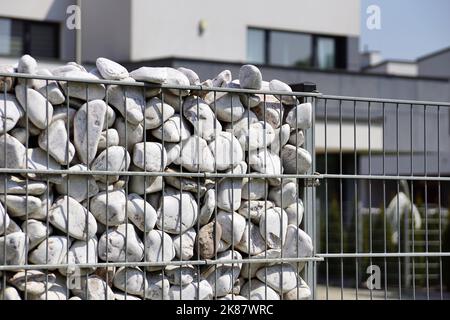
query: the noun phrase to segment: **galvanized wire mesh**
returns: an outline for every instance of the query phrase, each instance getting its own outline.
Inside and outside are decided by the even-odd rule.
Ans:
[[[202,281],[209,277],[214,286],[210,298],[221,298],[218,292],[222,275],[218,270],[231,269],[231,300],[236,296],[253,299],[275,298],[268,291],[274,291],[266,281],[258,295],[238,294],[244,282],[251,288],[256,281],[255,269],[263,270],[265,280],[271,272],[277,275],[278,299],[362,299],[367,298],[396,299],[447,298],[445,280],[449,273],[445,263],[450,255],[444,238],[449,226],[444,194],[450,179],[443,174],[441,151],[448,124],[443,125],[450,104],[422,101],[407,101],[328,96],[319,93],[258,91],[232,88],[211,88],[199,86],[158,86],[137,82],[76,79],[19,74],[0,74],[19,79],[26,84],[34,80],[55,81],[66,88],[65,114],[59,114],[66,122],[67,137],[71,136],[72,108],[81,108],[79,100],[70,97],[70,91],[75,86],[84,88],[86,107],[86,129],[89,125],[90,85],[99,84],[104,85],[105,101],[109,105],[108,87],[119,86],[123,91],[123,111],[128,109],[128,93],[137,91],[145,102],[149,91],[155,90],[163,106],[172,91],[178,91],[178,99],[169,101],[183,111],[182,91],[189,90],[196,93],[197,115],[200,107],[199,96],[209,93],[213,97],[210,105],[217,117],[216,101],[221,93],[236,94],[247,101],[257,94],[261,98],[263,127],[268,126],[266,112],[269,96],[279,98],[280,120],[284,118],[282,96],[296,97],[299,101],[312,103],[312,129],[303,131],[304,147],[312,155],[312,165],[307,173],[267,173],[258,172],[249,166],[240,172],[219,170],[215,161],[213,172],[201,172],[197,162],[197,170],[186,171],[180,164],[178,171],[170,170],[151,172],[147,170],[133,171],[128,169],[131,159],[124,157],[124,166],[119,168],[106,161],[105,166],[73,172],[70,161],[56,169],[51,167],[51,155],[46,151],[44,168],[8,167],[8,158],[14,157],[7,148],[7,135],[3,134],[2,201],[6,213],[12,195],[22,195],[25,214],[13,222],[24,222],[22,229],[27,240],[29,220],[33,220],[31,186],[38,176],[45,190],[42,196],[46,234],[40,241],[45,244],[45,263],[32,263],[29,259],[29,240],[23,241],[25,256],[16,263],[8,261],[7,234],[15,229],[7,223],[7,214],[3,215],[3,238],[0,257],[1,291],[4,298],[6,289],[12,285],[19,288],[24,299],[45,299],[73,297],[111,299],[144,298],[185,299],[187,295],[201,300]],[[229,255],[221,256],[214,241],[214,254],[208,259],[200,256],[199,241],[194,241],[194,256],[190,259],[165,257],[165,246],[174,240],[161,235],[161,250],[156,261],[149,261],[146,254],[152,242],[142,241],[144,254],[141,261],[128,261],[128,253],[119,261],[110,261],[108,248],[103,260],[71,261],[68,253],[56,262],[49,254],[50,227],[49,210],[55,205],[51,198],[52,185],[58,176],[68,195],[74,178],[85,182],[88,199],[91,179],[103,181],[105,190],[113,191],[116,182],[130,202],[130,178],[140,176],[143,189],[142,199],[147,200],[153,195],[160,197],[161,232],[165,225],[165,192],[177,182],[180,202],[186,187],[197,204],[198,218],[205,192],[201,188],[208,180],[217,200],[218,183],[229,181],[231,190],[244,179],[248,181],[263,180],[265,184],[278,179],[282,194],[285,181],[292,181],[304,207],[303,220],[296,204],[296,224],[311,236],[314,250],[311,256],[304,256],[297,237],[295,255],[284,256],[285,238],[281,237],[278,254],[270,255],[266,233],[263,255],[244,255],[236,246],[234,213],[226,227],[230,229]],[[27,95],[25,95],[24,112],[24,146],[27,150],[37,145],[31,136]],[[296,286],[289,297],[285,295],[284,269],[295,269]],[[104,294],[99,297],[89,296],[90,278],[100,279]],[[108,247],[109,231],[117,227],[109,225],[109,201],[110,192],[106,192],[106,221],[103,232]],[[73,239],[69,233],[55,232],[69,253]],[[192,272],[192,296],[187,293],[182,278],[183,272]],[[241,215],[248,225],[247,242],[251,242],[250,221],[254,221],[248,204],[248,213]],[[90,257],[93,244],[87,227],[85,241],[85,256]],[[144,277],[137,293],[130,289],[135,273]],[[260,215],[267,219],[268,192],[265,188]],[[214,240],[217,234],[217,216],[219,209],[215,201],[212,215]],[[124,112],[124,130],[125,150],[128,149],[128,113]],[[3,91],[3,127],[7,128],[6,86]],[[147,236],[146,209],[143,205],[143,230],[136,231],[141,238]],[[68,275],[65,285],[49,286],[59,275]],[[161,190],[149,192],[148,188],[158,177],[161,181]],[[124,251],[128,252],[129,228],[125,227],[123,233]],[[19,192],[7,187],[11,182],[11,176],[20,177],[16,182]],[[126,279],[118,292],[113,282],[118,276]],[[143,141],[152,141],[143,120]],[[48,104],[44,130],[51,125]],[[124,207],[126,224],[130,221],[128,204]],[[179,225],[182,229],[183,209],[179,205]],[[202,226],[197,218],[192,227],[198,232]],[[150,160],[143,144],[144,165]],[[165,285],[167,278],[174,277],[174,268],[178,278]],[[65,230],[69,230],[71,214],[67,215]],[[109,146],[109,132],[105,129],[105,145]],[[71,207],[67,196],[60,205]],[[184,237],[179,236],[179,247],[183,248]],[[297,146],[300,138],[296,133],[293,144]],[[29,293],[29,285],[41,294]],[[247,194],[251,193],[251,183],[246,183]],[[282,235],[284,222],[281,214],[280,233]],[[91,204],[89,200],[84,204],[89,213]],[[160,143],[165,148],[164,129]],[[198,142],[195,151],[200,159],[200,150]],[[155,296],[148,287],[157,287]],[[67,138],[66,160],[70,150]],[[250,151],[244,149],[245,157],[250,157]],[[30,159],[26,151],[25,164]],[[86,214],[86,227],[90,223]],[[234,109],[231,101],[231,118]],[[298,158],[293,167],[298,168]],[[282,270],[272,270],[274,265]],[[229,129],[233,131],[233,120]],[[104,154],[108,158],[108,147]],[[278,152],[281,159],[281,146]],[[280,205],[283,209],[283,196]]]

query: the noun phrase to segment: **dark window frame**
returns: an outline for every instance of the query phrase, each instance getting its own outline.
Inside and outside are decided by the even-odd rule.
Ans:
[[[31,47],[31,30],[33,25],[48,26],[52,27],[53,35],[55,40],[55,44],[53,54],[51,57],[47,56],[32,55],[37,58],[52,59],[61,59],[61,23],[59,22],[40,21],[36,20],[19,19],[15,18],[0,16],[0,19],[10,20],[12,22],[18,22],[22,24],[22,32],[21,36],[22,42],[22,50],[21,55],[30,54]],[[0,56],[5,57],[16,57],[16,54],[0,54]]]
[[[263,28],[259,27],[247,26],[247,31],[251,29],[263,31],[265,40],[264,43],[264,65],[275,66],[275,65],[270,63],[271,32],[281,32],[291,34],[301,34],[311,36],[311,46],[312,50],[311,54],[310,65],[308,68],[318,68],[318,60],[317,43],[319,38],[325,38],[334,40],[334,46],[335,54],[334,69],[345,70],[347,69],[347,37],[343,36],[336,36],[327,34],[313,33],[301,32],[288,30],[276,29],[271,29]]]

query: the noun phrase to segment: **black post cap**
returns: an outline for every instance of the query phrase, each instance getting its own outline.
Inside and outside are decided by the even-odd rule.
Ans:
[[[315,83],[311,82],[300,82],[302,83],[295,84],[291,84],[290,86],[294,92],[316,92],[317,90],[317,86]]]

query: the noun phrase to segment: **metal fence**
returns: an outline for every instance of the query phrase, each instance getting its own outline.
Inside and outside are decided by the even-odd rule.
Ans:
[[[448,201],[445,196],[450,179],[441,152],[448,141],[448,103],[329,96],[318,92],[281,92],[197,86],[159,86],[137,82],[76,79],[19,74],[1,74],[27,86],[36,80],[45,81],[41,95],[46,98],[45,126],[38,128],[28,119],[33,113],[28,94],[20,101],[24,112],[18,126],[25,135],[22,140],[24,161],[3,134],[0,139],[3,143],[1,172],[3,187],[1,200],[4,208],[0,247],[0,292],[4,298],[13,287],[22,299],[67,299],[75,297],[85,299],[203,299],[215,298],[242,299],[448,299],[449,258]],[[308,172],[299,172],[299,158],[295,157],[295,173],[283,173],[280,159],[278,172],[259,172],[249,165],[239,171],[219,169],[216,156],[212,172],[203,172],[198,162],[192,165],[197,170],[187,170],[179,163],[167,169],[150,171],[145,164],[168,155],[148,154],[144,143],[142,152],[143,170],[129,169],[133,157],[124,156],[119,165],[112,160],[96,166],[88,159],[85,170],[74,171],[73,166],[84,162],[78,155],[56,167],[48,147],[40,161],[29,160],[34,155],[28,150],[50,145],[48,130],[53,118],[63,119],[65,130],[65,160],[70,158],[74,114],[84,109],[86,134],[86,159],[109,158],[111,116],[106,112],[104,132],[104,151],[89,156],[89,127],[100,125],[91,121],[89,107],[92,103],[93,86],[100,86],[105,93],[99,98],[110,104],[110,88],[116,85],[122,92],[123,110],[114,106],[115,115],[124,119],[120,143],[127,150],[130,137],[135,134],[127,111],[134,100],[147,101],[152,97],[160,98],[162,118],[166,101],[183,117],[183,103],[188,91],[193,97],[198,118],[203,99],[208,95],[214,119],[218,119],[216,103],[224,93],[238,98],[246,107],[246,132],[250,132],[251,99],[259,99],[258,121],[263,121],[264,169],[268,165],[266,131],[271,119],[266,112],[270,107],[278,112],[280,127],[291,108],[282,103],[284,97],[296,97],[300,103],[309,102],[313,105],[311,129],[290,128],[304,136],[303,148],[311,154],[312,162]],[[292,254],[286,256],[286,215],[279,214],[279,232],[270,239],[268,232],[269,188],[278,188],[281,195],[286,182],[295,183],[295,196],[302,199],[303,207],[296,201],[293,221],[311,237],[314,251],[307,256],[298,232]],[[235,195],[246,191],[248,206],[218,226],[218,190],[221,183],[228,183],[230,200],[234,209]],[[95,235],[90,231],[91,191],[93,180],[105,197],[105,223],[97,222]],[[84,193],[77,202],[85,220],[81,238],[70,233],[71,219],[78,218],[70,198],[74,180]],[[110,195],[115,190],[123,191],[125,198],[123,230],[119,232],[119,223],[110,223]],[[142,186],[142,228],[138,228],[130,210],[131,179]],[[174,222],[176,233],[165,229],[167,189],[176,189],[178,220]],[[206,221],[213,229],[201,240],[198,235],[205,224],[199,219],[207,190],[214,190],[211,217]],[[259,219],[266,219],[261,253],[252,254],[253,229]],[[50,112],[49,93],[51,83],[64,90],[65,100],[56,111]],[[10,133],[7,98],[10,93],[4,84],[1,105],[4,132],[19,137],[19,132]],[[190,199],[195,203],[196,219],[187,227],[195,231],[190,237],[183,229],[188,208],[182,204]],[[262,181],[264,191],[255,197],[262,207],[252,212],[250,206],[253,182]],[[160,219],[158,235],[151,238],[147,218],[152,207]],[[30,222],[38,220],[44,232],[30,247]],[[142,137],[133,142],[154,141],[145,118],[140,124]],[[206,258],[199,253],[206,242],[212,244],[212,254]],[[55,221],[54,207],[68,211],[61,221]],[[194,158],[200,159],[201,146],[198,141],[192,149]],[[231,119],[236,109],[238,102],[231,98],[229,108]],[[161,150],[172,144],[164,138],[165,131],[161,130]],[[249,164],[251,152],[243,147],[243,159]],[[292,145],[300,145],[301,135],[294,134]],[[24,232],[23,242],[8,235]],[[244,219],[244,230],[236,231],[239,219]],[[227,123],[227,129],[234,133],[235,120]],[[183,255],[183,241],[193,254]],[[120,254],[111,260],[114,248],[120,247]],[[100,255],[98,246],[102,240],[106,246]],[[284,197],[280,195],[279,207],[284,209]],[[286,143],[279,132],[279,147]],[[177,240],[179,253],[174,247],[167,251]],[[192,132],[199,132],[199,128],[189,125]],[[226,241],[219,234],[229,233]],[[252,137],[246,137],[244,143],[249,144]],[[276,151],[281,160],[282,147]],[[185,139],[178,143],[182,151]],[[233,164],[234,149],[229,153]],[[38,210],[35,198],[41,199]],[[52,236],[60,242],[50,242]],[[218,124],[214,121],[214,133]]]

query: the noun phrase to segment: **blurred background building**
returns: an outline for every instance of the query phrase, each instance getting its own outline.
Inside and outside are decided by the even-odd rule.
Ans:
[[[424,56],[414,61],[383,60],[379,51],[360,52],[361,0],[285,0],[271,1],[251,0],[240,1],[180,0],[151,1],[143,0],[38,0],[0,0],[0,64],[17,64],[17,58],[26,53],[38,59],[40,66],[51,68],[64,62],[81,58],[83,64],[94,67],[96,57],[102,56],[120,62],[130,70],[142,66],[157,66],[186,67],[195,70],[202,80],[212,78],[224,69],[230,69],[235,77],[242,63],[251,63],[259,66],[266,80],[278,79],[293,85],[307,81],[316,83],[318,92],[335,95],[432,101],[450,101],[450,47]],[[316,128],[317,171],[328,173],[450,175],[450,115],[446,108],[426,107],[426,103],[406,108],[398,104],[338,102],[330,100],[327,105],[327,137],[324,132],[325,108],[323,104],[316,106]],[[355,207],[360,214],[383,216],[383,197],[389,200],[397,193],[398,186],[394,183],[385,183],[387,196],[381,192],[383,182],[360,181],[355,188],[354,181],[343,181],[342,204],[337,193],[330,193],[328,200],[321,196],[317,206],[319,218],[323,220],[325,201],[329,201],[330,215],[338,219],[342,213],[345,229],[336,233],[346,232],[346,250],[353,250]],[[414,187],[414,201],[419,204],[428,203],[432,221],[434,229],[440,219],[447,223],[447,210],[437,210],[436,190],[439,186],[444,195],[439,204],[448,207],[450,188],[445,184],[417,182]],[[68,7],[81,3],[81,41],[78,47],[82,57],[77,57],[76,31],[67,28],[67,20],[74,12],[67,12]],[[411,270],[404,270],[404,284],[411,283]],[[437,146],[438,131],[435,121],[440,118],[439,134],[442,144]],[[339,181],[334,185],[330,181],[329,190],[339,190]],[[416,250],[423,250],[423,241],[418,240]],[[327,150],[327,168],[325,168],[325,146]],[[403,249],[411,251],[409,241]],[[355,206],[355,193],[359,198]],[[358,131],[354,138],[355,124]],[[361,239],[362,247],[367,239]],[[318,194],[325,191],[320,187]]]

